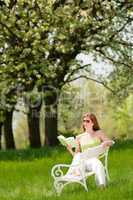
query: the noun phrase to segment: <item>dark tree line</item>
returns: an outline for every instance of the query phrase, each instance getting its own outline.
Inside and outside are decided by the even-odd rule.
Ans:
[[[0,91],[5,100],[1,107],[3,111],[3,122],[6,144],[6,148],[15,148],[12,130],[12,116],[16,104],[20,96],[24,98],[25,103],[28,108],[28,112],[29,138],[31,147],[41,147],[39,122],[40,120],[40,111],[43,101],[45,105],[45,139],[44,144],[52,146],[57,144],[58,126],[58,102],[62,88],[65,84],[79,78],[86,77],[84,78],[92,79],[89,69],[90,66],[83,66],[80,62],[76,60],[76,56],[81,53],[91,53],[97,57],[103,57],[103,59],[107,59],[114,64],[115,69],[109,78],[110,82],[95,80],[110,88],[115,88],[115,93],[119,93],[119,88],[123,81],[119,78],[119,83],[115,82],[117,77],[127,77],[133,69],[132,66],[132,45],[129,35],[125,32],[131,32],[133,19],[132,12],[133,4],[127,1],[116,1],[112,0],[108,1],[97,0],[75,1],[74,0],[68,1],[55,1],[54,3],[50,0],[42,2],[38,0],[34,1],[19,1],[15,0],[8,3],[0,0],[0,74],[1,78]],[[33,92],[36,88],[38,95],[34,95]],[[41,101],[37,98],[41,94]],[[131,88],[131,80],[128,84]],[[86,75],[80,76],[81,72]],[[126,84],[124,88],[128,88]],[[33,104],[26,103],[33,102]]]

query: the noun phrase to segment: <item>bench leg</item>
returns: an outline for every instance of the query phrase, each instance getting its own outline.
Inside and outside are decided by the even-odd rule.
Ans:
[[[85,183],[84,182],[84,187],[87,192],[88,192],[87,184]]]
[[[61,194],[63,187],[63,183],[59,181],[55,180],[54,183],[54,187],[58,196]]]

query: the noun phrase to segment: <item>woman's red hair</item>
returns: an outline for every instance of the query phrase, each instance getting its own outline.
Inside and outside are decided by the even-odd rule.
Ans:
[[[100,130],[100,125],[99,127],[98,121],[96,117],[93,113],[87,113],[83,115],[83,119],[85,117],[89,117],[90,119],[93,123],[93,130],[95,131]],[[84,123],[82,126],[84,131],[85,131]]]

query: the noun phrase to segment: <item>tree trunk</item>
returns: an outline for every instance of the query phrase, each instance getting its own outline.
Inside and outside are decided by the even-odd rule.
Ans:
[[[40,105],[36,108],[31,108],[31,107],[29,108],[28,121],[29,131],[29,135],[30,147],[35,148],[40,148],[41,146],[40,130],[40,110],[41,106]]]
[[[51,97],[46,97],[45,100],[45,134],[44,143],[45,145],[54,146],[58,144],[58,138],[57,140],[58,130],[57,124],[58,122],[58,102],[54,102],[54,100],[52,105],[51,101]],[[56,101],[54,96],[54,94],[52,98]]]
[[[0,150],[1,148],[2,143],[1,145],[1,143],[2,131],[3,122],[0,122]]]
[[[13,133],[12,122],[13,114],[13,110],[11,111],[5,111],[5,115],[4,126],[4,131],[5,143],[6,149],[15,149],[15,145]]]

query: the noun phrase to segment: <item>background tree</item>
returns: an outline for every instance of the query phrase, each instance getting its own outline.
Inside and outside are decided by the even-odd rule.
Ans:
[[[13,121],[13,113],[14,109],[17,99],[17,97],[15,93],[13,88],[5,87],[1,93],[0,107],[1,113],[0,111],[1,117],[0,115],[1,129],[1,136],[2,134],[2,126],[3,128],[5,141],[5,145],[6,149],[13,149],[15,148],[15,144],[13,132],[12,119]]]
[[[4,120],[3,111],[1,108],[0,113],[0,150],[2,146],[1,142],[2,144],[1,138],[2,140],[2,129]]]
[[[26,84],[25,90],[29,91],[33,89],[35,84],[39,91],[44,91],[45,113],[45,144],[52,145],[57,144],[58,99],[63,85],[73,80],[87,75],[81,75],[79,71],[84,71],[89,73],[87,78],[92,79],[86,65],[82,66],[76,59],[77,55],[82,52],[87,53],[91,53],[96,56],[101,56],[105,59],[111,60],[116,67],[123,61],[125,67],[128,67],[129,61],[125,63],[125,58],[130,58],[131,46],[132,45],[129,39],[123,39],[123,35],[126,36],[126,29],[130,30],[132,19],[132,2],[131,4],[126,1],[122,2],[117,2],[113,0],[109,1],[96,0],[90,1],[53,1],[49,0],[47,1],[33,0],[31,1],[23,0],[12,2],[8,0],[6,4],[1,6],[0,21],[0,25],[1,35],[0,39],[1,43],[1,66],[9,72],[12,68],[13,73],[15,73],[15,77],[12,75],[10,76],[15,83],[16,79],[22,85]],[[103,82],[103,86],[108,83]]]
[[[41,147],[41,143],[40,130],[40,112],[42,104],[41,96],[40,95],[36,90],[32,90],[32,91],[26,94],[25,97],[25,106],[27,107],[27,111],[28,127],[29,135],[30,147],[37,148]]]

